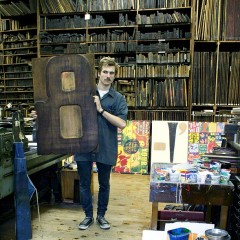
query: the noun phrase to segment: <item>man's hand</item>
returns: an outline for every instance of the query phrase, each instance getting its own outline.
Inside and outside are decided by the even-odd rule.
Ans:
[[[95,95],[96,96],[93,96],[95,104],[96,104],[96,108],[98,112],[101,112],[103,110],[100,102],[99,96]]]
[[[28,115],[34,119],[38,118],[37,117],[37,112],[34,110],[32,110],[30,114]]]

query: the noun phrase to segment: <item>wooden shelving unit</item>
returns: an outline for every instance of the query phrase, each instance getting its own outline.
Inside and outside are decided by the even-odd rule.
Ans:
[[[0,58],[1,67],[0,70],[0,89],[1,93],[0,102],[0,106],[5,107],[9,104],[14,108],[19,107],[20,104],[33,105],[34,103],[32,72],[32,58],[37,57],[37,31],[36,12],[32,5],[19,1],[15,3],[8,1],[1,1],[0,32],[1,45]]]
[[[237,66],[240,58],[239,52],[240,50],[240,30],[236,23],[240,20],[238,14],[240,5],[239,1],[215,0],[202,1],[196,0],[194,8],[194,15],[195,28],[193,31],[194,45],[193,49],[192,72],[192,89],[191,108],[192,112],[195,112],[195,121],[202,119],[204,110],[212,110],[212,121],[226,121],[229,117],[232,108],[240,105],[240,100],[239,96],[240,92],[239,79],[239,71]],[[200,118],[196,117],[197,111]],[[206,119],[210,116],[208,115]]]
[[[188,93],[190,77],[190,69],[191,61],[190,57],[191,21],[191,8],[190,1],[179,1],[175,4],[167,5],[168,1],[162,1],[158,7],[152,2],[136,0],[132,1],[108,1],[107,5],[102,1],[98,1],[94,6],[91,1],[84,1],[85,7],[80,12],[62,12],[59,6],[47,12],[43,2],[39,2],[40,7],[39,18],[39,45],[40,49],[38,57],[53,55],[73,53],[75,54],[90,53],[94,53],[97,67],[99,59],[104,56],[110,56],[115,57],[120,64],[120,69],[118,77],[114,83],[114,87],[125,95],[129,106],[129,119],[163,119],[166,117],[175,120],[180,119],[187,120],[190,116],[188,105]],[[45,9],[43,12],[41,6]]]
[[[119,75],[113,86],[125,95],[129,108],[129,119],[148,120],[165,120],[226,121],[232,108],[240,105],[239,95],[240,91],[239,77],[240,31],[236,22],[240,21],[237,9],[240,9],[240,4],[238,0],[181,0],[177,1],[161,0],[156,1],[144,0],[107,0],[84,0],[75,2],[71,0],[54,0],[47,5],[45,1],[37,0],[38,9],[34,17],[34,26],[16,27],[12,30],[5,28],[9,25],[18,25],[13,21],[19,21],[19,25],[24,23],[24,16],[1,16],[1,37],[0,60],[2,64],[0,68],[0,88],[1,94],[0,105],[4,105],[10,101],[32,103],[33,95],[30,77],[27,73],[31,66],[31,59],[35,57],[42,57],[66,54],[77,54],[94,53],[96,69],[101,56],[112,56],[120,63]],[[9,39],[15,33],[32,36],[22,40],[6,41],[6,35]],[[16,70],[26,63],[15,52],[22,51],[29,69]],[[212,115],[204,114],[204,110],[212,110]],[[21,78],[25,85],[15,79],[9,78]]]

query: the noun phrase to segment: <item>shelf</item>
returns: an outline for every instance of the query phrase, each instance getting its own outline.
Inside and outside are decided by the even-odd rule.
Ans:
[[[140,8],[139,7],[138,12],[149,12],[156,11],[156,9],[162,11],[169,11],[173,10],[172,11],[178,10],[182,11],[180,10],[191,10],[191,6],[181,7],[172,7],[174,6],[168,7],[170,6],[162,7],[155,7],[157,8],[153,7],[154,8],[147,7],[141,8],[141,5]],[[159,4],[161,4],[161,1],[159,1]],[[171,1],[167,1],[170,3],[171,3]],[[176,1],[175,3],[177,3]]]
[[[111,9],[103,10],[92,10],[90,6],[89,11],[90,9],[89,13],[92,14],[106,14],[113,13],[111,14],[120,13],[130,13],[128,12],[136,14],[136,11],[138,10],[134,9],[115,9],[109,10]]]
[[[28,98],[20,98],[22,97],[17,98],[11,97],[13,98],[9,98],[7,99],[11,102],[12,101],[16,101],[16,100],[20,102],[21,101],[25,101],[34,99],[32,97]]]
[[[10,93],[33,93],[33,89],[32,91],[21,91],[17,90],[19,91],[4,91],[3,93],[7,94]]]
[[[126,40],[118,40],[114,41],[98,41],[90,42],[90,41],[85,43],[89,44],[87,45],[96,44],[109,44],[113,43],[111,44],[118,43],[126,43]],[[138,41],[134,40],[129,40],[128,43],[132,42],[135,43]]]
[[[81,43],[85,44],[85,42],[79,42],[81,41],[77,42],[67,42],[63,43],[59,42],[55,42],[41,43],[38,45],[43,46],[59,46],[64,45],[77,44],[81,44]]]
[[[32,38],[30,39],[24,39],[10,40],[5,40],[4,39],[3,44],[13,43],[18,42],[30,42],[35,41],[36,43],[37,39],[38,38]]]
[[[10,30],[6,30],[0,31],[4,34],[10,34],[15,32],[19,33],[20,32],[24,32],[37,31],[37,28],[29,28],[25,27],[27,28],[18,28]]]
[[[85,27],[81,27],[79,28],[44,28],[40,30],[40,33],[57,32],[72,32],[82,30],[86,31],[87,28]]]
[[[190,63],[191,62],[169,62],[171,61],[167,62],[163,61],[155,62],[141,62],[137,61],[137,65],[140,66],[144,66],[149,65],[149,66],[153,65],[157,65],[160,66],[158,65],[171,66],[186,65],[188,66]]]
[[[13,86],[15,85],[11,86],[5,86],[5,88],[19,88],[17,87],[22,88],[33,88],[33,86],[31,85],[17,86]]]
[[[13,69],[11,72],[8,68],[6,72],[4,73],[6,74],[21,74],[28,73],[32,74],[32,73],[31,69],[27,70],[23,69],[22,70],[20,69]],[[25,67],[31,67],[29,65]]]
[[[37,49],[37,46],[18,46],[20,47],[6,48],[2,51],[9,51],[14,50],[21,51],[23,49]],[[6,57],[6,54],[5,55]]]
[[[208,153],[210,154],[204,154],[200,156],[205,157],[212,158],[227,159],[231,159],[236,160],[240,159],[240,156],[233,156],[229,155],[225,154],[227,155],[222,154],[218,155],[220,154],[214,154]]]
[[[27,65],[31,64],[31,61],[27,62],[23,62],[15,63],[5,63],[1,65],[3,66],[14,66],[23,65]]]
[[[84,12],[79,11],[77,12],[70,12],[54,13],[49,12],[47,13],[39,13],[39,17],[42,18],[50,17],[55,18],[67,16],[82,16],[80,15],[84,16],[86,14],[85,10]]]
[[[183,106],[179,107],[180,106],[177,106],[173,107],[175,106],[170,107],[164,106],[153,106],[147,108],[147,110],[145,106],[134,106],[133,108],[133,105],[130,109],[130,110],[135,111],[151,111],[149,112],[154,111],[178,111],[182,112],[184,111],[188,111],[188,108]]]
[[[0,20],[0,28],[2,29],[1,33],[3,37],[1,47],[1,75],[1,106],[6,106],[10,102],[15,105],[21,102],[28,103],[34,103],[33,93],[34,94],[32,82],[32,65],[31,67],[32,58],[37,57],[37,52],[38,48],[37,43],[38,38],[37,33],[37,14],[31,11],[30,8],[29,1],[23,0],[21,6],[25,5],[24,10],[25,14],[20,15],[14,14],[18,11],[11,10],[8,16],[1,15]],[[5,7],[5,3],[1,3],[2,9],[8,10],[7,9],[12,3],[9,2]],[[15,8],[15,5],[10,6]]]
[[[4,79],[7,81],[6,84],[10,81],[20,81],[18,80],[22,81],[27,80],[32,80],[32,77],[20,77],[16,78],[10,78]],[[9,86],[7,85],[6,85],[4,86]]]
[[[146,28],[152,28],[150,29],[160,28],[164,30],[165,28],[169,29],[170,27],[170,29],[176,27],[188,27],[188,29],[191,25],[191,23],[189,22],[181,22],[179,23],[142,23],[137,25],[138,27],[138,29],[143,30],[143,29],[146,30]]]
[[[132,29],[133,27],[133,29],[137,27],[137,25],[119,25],[115,24],[117,25],[113,25],[99,26],[101,27],[95,26],[96,27],[92,26],[87,27],[88,30],[94,30],[101,31],[107,29],[105,30],[114,29],[123,29],[125,30],[129,28],[130,29]]]
[[[9,57],[9,56],[13,57],[16,56],[20,56],[25,55],[23,56],[30,55],[28,56],[33,55],[37,55],[37,53],[33,52],[29,52],[31,53],[15,53],[9,54],[9,53],[4,55],[5,57]]]

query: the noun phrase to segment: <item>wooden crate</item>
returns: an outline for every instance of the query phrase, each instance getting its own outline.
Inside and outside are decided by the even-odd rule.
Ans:
[[[75,180],[79,180],[79,176],[77,170],[65,169],[63,169],[61,173],[61,180],[62,196],[62,200],[65,202],[74,202],[74,198],[76,197],[76,191],[74,197],[74,183],[76,184],[77,181]],[[91,186],[91,192],[93,196],[94,191],[93,184],[93,180]],[[76,186],[79,187],[79,186],[80,185]],[[92,177],[93,179],[93,174]]]

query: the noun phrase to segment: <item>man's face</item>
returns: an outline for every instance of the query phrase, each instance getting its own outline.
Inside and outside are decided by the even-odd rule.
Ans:
[[[98,76],[99,78],[99,82],[104,85],[112,85],[110,84],[114,81],[115,77],[115,66],[103,66],[101,71]]]

